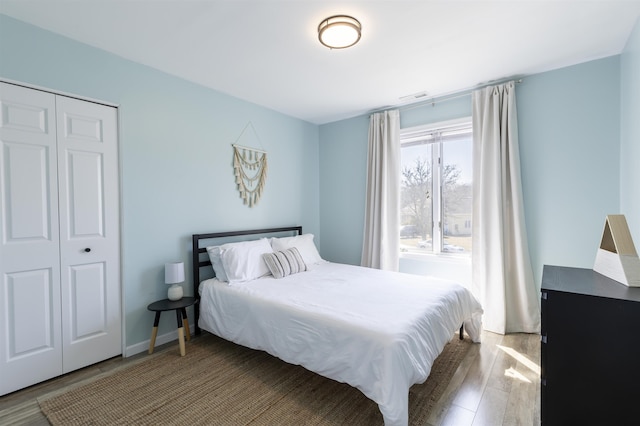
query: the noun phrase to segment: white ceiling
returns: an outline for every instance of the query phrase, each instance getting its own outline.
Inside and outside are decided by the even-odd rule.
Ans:
[[[375,109],[403,104],[402,97],[425,91],[431,96],[441,96],[492,81],[538,73],[620,53],[640,15],[640,1],[523,0],[497,1],[467,0],[384,1],[242,0],[0,0],[1,13],[222,92],[316,124],[322,124],[362,114]],[[362,40],[353,48],[331,51],[317,41],[317,27],[321,20],[335,14],[350,14],[362,22]]]

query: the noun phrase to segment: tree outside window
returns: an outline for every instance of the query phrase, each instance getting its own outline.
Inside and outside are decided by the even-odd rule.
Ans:
[[[470,254],[471,250],[472,204],[472,137],[470,121],[454,125],[425,129],[411,129],[401,132],[402,154],[401,181],[401,216],[400,243],[403,254],[414,255],[433,253],[445,253]]]

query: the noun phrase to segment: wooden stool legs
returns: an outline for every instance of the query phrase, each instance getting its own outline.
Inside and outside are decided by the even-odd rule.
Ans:
[[[183,322],[186,334],[186,340],[189,341],[190,339],[190,331],[187,314],[185,308],[182,308],[181,310],[182,312]]]
[[[183,327],[183,315],[181,311],[181,310],[176,309],[176,313],[178,329],[178,337],[180,349],[180,352],[181,356],[185,356],[184,330]]]
[[[181,356],[185,356],[186,351],[185,346],[185,330],[186,332],[186,340],[190,341],[190,331],[187,314],[185,307],[180,309],[176,309],[176,314],[178,330],[178,337]],[[161,311],[157,311],[155,315],[154,323],[151,336],[148,353],[151,354],[153,353],[158,330],[158,327]]]
[[[159,310],[155,315],[154,323],[149,347],[148,354],[152,354],[154,349],[156,337],[157,337],[158,326],[161,312]]]

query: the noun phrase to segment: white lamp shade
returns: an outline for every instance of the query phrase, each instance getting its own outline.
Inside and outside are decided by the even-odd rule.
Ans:
[[[165,263],[165,284],[171,284],[180,283],[185,280],[184,269],[184,262],[177,262],[173,263]]]

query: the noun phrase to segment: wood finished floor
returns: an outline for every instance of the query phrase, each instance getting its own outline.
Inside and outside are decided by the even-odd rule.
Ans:
[[[540,425],[540,372],[540,335],[516,334],[503,336],[483,331],[482,344],[473,346],[457,370],[445,392],[435,407],[426,426],[463,426]],[[148,355],[144,353],[125,359],[117,357],[8,395],[0,397],[0,425],[49,425],[48,421],[40,412],[37,399],[48,394],[63,392],[72,385],[115,370],[145,359]],[[156,348],[154,355],[163,351],[179,350],[176,341]]]

